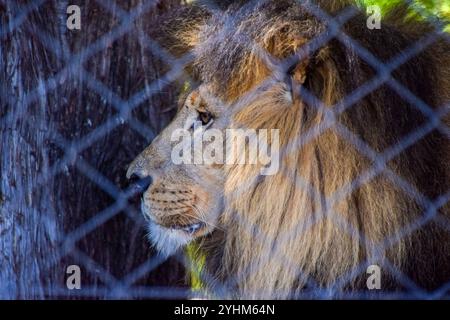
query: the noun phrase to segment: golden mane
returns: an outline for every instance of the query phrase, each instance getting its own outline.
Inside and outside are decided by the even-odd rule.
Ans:
[[[281,62],[301,49],[305,51],[304,64],[295,70],[305,89],[294,106],[279,99],[279,88],[275,85],[258,93],[253,100],[233,115],[233,126],[248,128],[278,128],[280,132],[280,147],[283,151],[278,175],[260,177],[259,168],[249,165],[227,166],[224,194],[225,210],[220,219],[221,229],[199,241],[206,254],[209,287],[226,290],[232,297],[259,298],[291,298],[305,289],[327,288],[337,292],[365,287],[366,267],[374,263],[383,269],[383,290],[402,288],[402,280],[393,270],[398,270],[422,288],[433,289],[450,280],[450,233],[436,220],[431,219],[436,212],[446,221],[450,221],[449,205],[438,201],[440,196],[447,194],[450,186],[449,159],[449,137],[434,127],[422,137],[412,140],[406,139],[430,120],[388,85],[385,80],[361,96],[345,109],[340,102],[377,76],[377,72],[359,56],[352,44],[334,38],[315,50],[308,48],[310,41],[326,30],[326,25],[294,1],[270,1],[262,5],[232,7],[224,14],[205,14],[204,20],[194,28],[198,34],[195,43],[186,50],[192,49],[196,59],[192,67],[201,82],[210,84],[217,96],[231,103],[261,85],[273,72],[269,61],[248,45],[250,40]],[[392,72],[392,77],[438,113],[450,99],[450,63],[449,44],[440,39],[403,63]],[[384,21],[381,30],[372,31],[366,28],[364,14],[357,14],[341,27],[343,31],[384,63],[395,57],[425,34],[431,27],[423,23],[405,23],[398,16]],[[428,200],[434,203],[436,211],[431,210]],[[448,117],[441,121],[449,125]],[[428,216],[422,224],[417,222]],[[310,97],[318,97],[320,103]]]

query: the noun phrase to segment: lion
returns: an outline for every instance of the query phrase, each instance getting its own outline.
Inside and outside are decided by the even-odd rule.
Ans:
[[[449,142],[450,54],[448,36],[437,34],[434,26],[422,20],[409,19],[407,7],[399,6],[382,18],[381,29],[368,29],[366,14],[346,1],[315,1],[270,0],[266,1],[240,1],[211,8],[211,3],[187,5],[164,16],[149,33],[175,57],[192,57],[185,69],[194,84],[185,97],[180,100],[176,117],[130,165],[126,176],[151,177],[153,182],[143,194],[142,211],[147,219],[150,240],[162,254],[169,255],[190,243],[196,243],[207,261],[202,275],[207,289],[214,297],[241,298],[298,298],[303,296],[336,297],[354,294],[369,294],[367,267],[375,265],[381,269],[381,292],[391,292],[436,290],[450,281],[450,211],[448,206],[450,146]],[[261,163],[174,164],[171,159],[174,143],[172,133],[179,128],[193,133],[196,122],[204,132],[229,128],[279,129],[280,163],[276,175],[261,175]],[[368,52],[385,66],[377,71],[363,52]],[[428,34],[436,34],[435,38],[412,54],[408,50],[424,42]],[[333,34],[331,17],[345,36]]]

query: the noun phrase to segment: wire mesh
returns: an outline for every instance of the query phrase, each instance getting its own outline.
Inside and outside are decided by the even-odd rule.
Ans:
[[[58,285],[36,290],[43,290],[45,297],[92,298],[172,298],[203,297],[204,293],[200,291],[192,292],[187,286],[136,285],[137,281],[162,265],[167,258],[156,254],[121,278],[117,278],[90,256],[77,247],[77,242],[118,215],[124,214],[132,218],[140,229],[143,224],[138,217],[140,213],[128,200],[142,192],[146,185],[133,185],[124,189],[106,177],[96,165],[83,159],[83,152],[103,137],[125,123],[149,143],[156,135],[155,128],[135,118],[132,111],[139,107],[155,94],[164,94],[161,87],[186,75],[184,68],[194,58],[191,52],[180,58],[174,57],[143,31],[135,36],[133,27],[137,19],[158,5],[158,1],[142,1],[129,11],[121,8],[112,2],[96,1],[99,6],[110,13],[118,22],[80,51],[72,53],[68,48],[60,47],[50,33],[42,29],[28,30],[63,67],[52,75],[39,81],[34,88],[25,93],[23,101],[15,102],[6,89],[2,91],[1,97],[12,109],[2,112],[1,125],[5,126],[19,119],[32,122],[34,118],[29,116],[32,105],[48,93],[58,90],[59,84],[76,73],[81,86],[103,98],[116,112],[102,123],[95,124],[89,133],[76,139],[64,136],[51,126],[45,129],[52,141],[61,151],[61,156],[46,170],[40,173],[31,189],[38,190],[56,176],[67,171],[69,167],[90,180],[113,199],[110,205],[79,225],[70,227],[68,233],[51,221],[47,224],[54,241],[58,246],[43,253],[43,261],[48,261],[46,268],[51,269],[60,263],[74,258],[81,263],[82,268],[96,275],[101,283],[93,283],[78,290],[67,290],[63,281]],[[342,25],[356,14],[355,8],[348,7],[332,17],[311,2],[307,7],[309,13],[319,20],[327,23],[328,29],[308,43],[309,50],[319,49],[334,38],[349,47],[375,71],[376,75],[330,109],[312,94],[303,88],[302,96],[306,102],[323,112],[327,120],[319,127],[313,127],[303,136],[302,145],[289,145],[280,153],[286,156],[289,151],[301,147],[331,127],[360,153],[372,161],[373,166],[326,198],[327,204],[337,203],[353,191],[382,173],[396,186],[425,208],[422,217],[412,225],[407,226],[393,236],[387,238],[379,244],[378,250],[382,252],[398,239],[407,235],[432,220],[437,221],[445,230],[450,230],[450,222],[436,211],[449,201],[450,190],[435,199],[430,199],[416,190],[411,184],[388,168],[387,163],[433,130],[437,130],[446,137],[450,138],[450,129],[441,121],[450,110],[447,104],[436,111],[391,76],[392,72],[435,42],[439,38],[449,38],[438,21],[430,21],[436,25],[435,29],[388,61],[383,62],[341,30]],[[427,121],[381,153],[376,151],[336,119],[340,115],[382,85],[386,85],[426,117]],[[141,46],[151,51],[152,56],[170,67],[168,71],[129,97],[122,97],[84,68],[83,64],[104,51],[116,40],[125,37],[136,37]],[[419,287],[392,264],[387,262],[383,267],[388,269],[407,290],[403,292],[380,292],[379,298],[421,298],[426,299],[449,298],[450,281],[433,292],[429,292]],[[309,290],[296,294],[291,298],[331,298],[356,275],[364,273],[370,261],[363,261],[357,268],[340,277],[331,288],[322,288],[308,278]],[[0,39],[5,39],[20,28],[30,13],[44,5],[46,1],[42,0],[19,5],[6,2],[6,8],[13,11],[14,18],[0,29]],[[330,211],[328,217],[346,232],[364,242],[364,235]],[[249,38],[245,37],[241,40],[253,48],[263,60],[273,58]],[[305,180],[297,176],[294,183],[313,192],[317,192]],[[189,262],[181,253],[171,257],[187,268],[191,268]],[[343,297],[366,298],[369,293],[356,291]],[[289,259],[274,252],[270,258],[282,259],[287,264],[291,263]],[[229,286],[233,283],[225,283],[217,288],[216,297]],[[210,3],[206,7],[213,12],[221,10]],[[308,53],[300,51],[296,54],[299,59]],[[283,67],[290,62],[290,57],[280,63]],[[4,291],[1,295],[7,296],[8,287],[0,287]],[[250,223],[243,217],[239,217],[241,224]],[[256,230],[257,236],[263,238],[264,234]],[[243,191],[247,186],[244,180],[241,187]],[[210,277],[205,270],[201,277]],[[247,6],[255,5],[256,1],[250,1]],[[412,4],[414,10],[421,10]],[[292,232],[297,232],[295,225]],[[50,220],[56,217],[48,216]]]

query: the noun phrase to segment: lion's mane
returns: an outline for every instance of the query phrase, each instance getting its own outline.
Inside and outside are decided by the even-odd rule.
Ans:
[[[258,53],[258,47],[281,60],[293,54],[300,48],[308,48],[302,72],[305,90],[300,103],[291,107],[279,99],[275,88],[263,92],[233,116],[234,126],[254,128],[279,128],[283,153],[278,175],[258,177],[258,169],[251,166],[232,166],[228,168],[224,194],[226,208],[220,220],[221,229],[200,241],[207,258],[206,280],[215,291],[222,289],[236,297],[270,297],[281,298],[294,297],[308,289],[327,288],[336,293],[365,288],[366,268],[372,264],[380,265],[382,272],[382,290],[408,288],[408,281],[422,288],[434,289],[450,280],[450,232],[445,226],[450,221],[449,207],[444,200],[449,191],[449,118],[445,116],[450,98],[450,54],[448,42],[439,37],[387,73],[378,78],[379,72],[357,53],[354,45],[344,38],[333,38],[317,48],[312,49],[311,41],[330,32],[327,24],[295,1],[255,1],[229,7],[226,13],[213,13],[200,7],[185,9],[178,16],[178,29],[166,33],[165,40],[176,53],[192,51],[195,61],[188,69],[204,83],[210,84],[216,95],[225,101],[232,102],[258,87],[271,74],[264,57]],[[368,30],[364,13],[355,13],[340,29],[382,63],[391,63],[433,30],[427,23],[406,20],[405,8],[399,8],[383,19],[381,30]],[[331,16],[344,6],[345,2],[321,1],[317,4]],[[409,94],[415,95],[421,103],[431,107],[431,113],[424,112],[409,98]],[[431,118],[436,114],[445,115],[439,120]],[[190,15],[195,23],[187,22]],[[168,22],[160,28],[169,28]],[[374,85],[366,90],[364,85]],[[360,95],[351,95],[358,90]]]

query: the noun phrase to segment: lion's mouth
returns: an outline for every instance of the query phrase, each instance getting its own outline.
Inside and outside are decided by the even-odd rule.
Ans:
[[[206,224],[202,222],[199,222],[195,223],[187,225],[173,225],[169,227],[170,229],[179,230],[183,231],[190,234],[193,234],[202,229],[206,226]]]
[[[168,224],[170,223],[165,223],[156,219],[150,214],[146,214],[146,210],[145,203],[143,200],[141,203],[141,209],[144,214],[144,216],[145,220],[149,223],[158,225],[166,229],[173,230],[177,230],[185,232],[191,235],[192,235],[205,228],[206,227],[206,223],[199,221],[189,224],[180,224],[174,223]]]

